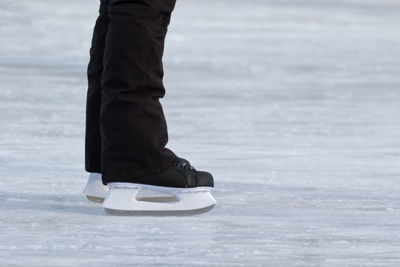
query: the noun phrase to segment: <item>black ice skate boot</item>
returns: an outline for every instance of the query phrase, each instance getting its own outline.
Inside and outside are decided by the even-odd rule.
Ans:
[[[178,163],[172,167],[162,172],[151,175],[136,178],[129,182],[123,180],[120,182],[111,182],[107,184],[109,191],[104,201],[103,206],[107,212],[117,214],[169,214],[196,214],[205,212],[211,210],[214,206],[217,203],[211,194],[214,184],[213,178],[210,173],[202,171],[196,171],[187,160],[181,158]]]

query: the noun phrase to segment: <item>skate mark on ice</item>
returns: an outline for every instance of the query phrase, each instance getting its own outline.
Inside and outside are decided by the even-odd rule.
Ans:
[[[36,193],[6,192],[0,192],[2,200],[0,204],[0,209],[5,210],[28,210],[35,211],[58,212],[64,213],[63,212],[103,216],[102,208],[97,205],[86,202],[82,196],[78,194],[76,195],[69,195],[47,194]]]

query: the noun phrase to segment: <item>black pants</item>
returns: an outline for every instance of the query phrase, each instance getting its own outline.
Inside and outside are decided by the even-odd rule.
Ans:
[[[85,146],[85,171],[102,173],[103,183],[123,181],[134,181],[135,178],[160,172],[177,163],[179,159],[173,152],[165,147],[168,140],[167,127],[162,107],[159,101],[166,93],[162,82],[163,74],[162,58],[164,47],[164,42],[171,14],[175,4],[175,0],[101,0],[99,16],[95,25],[88,69],[88,81]]]

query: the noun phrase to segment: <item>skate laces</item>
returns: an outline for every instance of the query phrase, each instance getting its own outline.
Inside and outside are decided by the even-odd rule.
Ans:
[[[177,163],[176,166],[182,168],[186,170],[193,171],[195,171],[195,168],[192,166],[191,165],[189,162],[185,161],[181,161]]]

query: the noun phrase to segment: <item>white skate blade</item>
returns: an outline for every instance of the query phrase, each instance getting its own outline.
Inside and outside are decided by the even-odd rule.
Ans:
[[[108,183],[110,190],[103,204],[105,211],[110,214],[127,215],[190,215],[203,213],[212,209],[216,203],[211,193],[212,188],[208,187],[186,188],[175,188],[129,183]]]
[[[100,203],[102,203],[107,195],[107,194],[109,190],[107,186],[102,183],[101,173],[90,173],[87,183],[83,192],[84,195],[86,195],[87,199],[93,202]]]
[[[104,185],[102,182],[101,173],[90,173],[87,183],[83,192],[84,196],[85,194],[87,198],[90,201],[98,203],[103,203],[104,200],[109,190],[108,186]],[[159,192],[159,193],[148,190],[143,190],[138,193],[138,198],[144,201],[156,202],[159,201],[167,201],[168,199],[172,200],[170,195]]]

